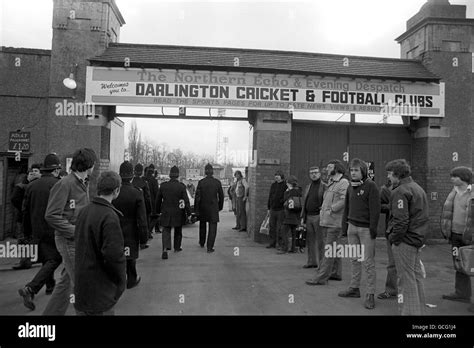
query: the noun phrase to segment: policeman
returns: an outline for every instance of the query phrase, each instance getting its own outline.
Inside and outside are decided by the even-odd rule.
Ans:
[[[132,185],[140,189],[143,193],[144,200],[145,204],[147,221],[147,231],[148,229],[148,223],[152,210],[151,198],[149,185],[142,175],[143,173],[143,165],[139,163],[135,165],[135,175],[131,181]],[[148,238],[152,239],[154,237],[149,233]]]
[[[146,244],[148,236],[145,203],[143,196],[140,190],[132,185],[131,181],[133,177],[133,167],[130,162],[126,161],[120,165],[119,173],[122,179],[122,184],[119,195],[112,203],[116,209],[122,212],[123,216],[120,216],[120,225],[122,230],[124,241],[124,252],[126,257],[127,285],[127,289],[137,286],[141,279],[137,274],[136,265],[136,261],[139,256],[139,244]]]
[[[174,251],[178,252],[182,250],[181,246],[182,236],[182,225],[185,224],[187,216],[191,215],[190,205],[185,185],[181,183],[176,179],[179,177],[179,169],[175,166],[173,166],[170,171],[170,180],[161,184],[156,203],[156,210],[159,215],[161,212],[161,225],[163,226],[162,237],[163,250],[162,259],[167,259],[168,257],[167,250],[171,250],[171,228],[174,228]]]

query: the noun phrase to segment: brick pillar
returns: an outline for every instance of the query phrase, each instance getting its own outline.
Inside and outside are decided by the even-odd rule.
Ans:
[[[249,181],[250,189],[249,196],[248,225],[248,231],[255,242],[266,242],[269,238],[259,233],[260,226],[267,212],[267,203],[270,186],[274,181],[274,174],[278,169],[282,170],[285,176],[289,175],[290,165],[291,143],[291,115],[287,112],[261,111],[253,110],[249,112],[249,118],[250,122],[253,126],[253,137],[252,142],[253,160],[249,166]]]
[[[401,46],[401,58],[418,59],[430,71],[437,75],[445,85],[445,118],[423,118],[417,121],[411,121],[411,127],[413,131],[412,166],[413,177],[426,191],[430,204],[430,229],[429,238],[441,238],[439,222],[442,206],[452,187],[449,174],[452,168],[458,166],[473,167],[473,147],[472,94],[473,89],[472,76],[472,26],[466,17],[466,5],[452,5],[447,1],[427,0],[418,13],[407,21],[407,31],[397,39]]]

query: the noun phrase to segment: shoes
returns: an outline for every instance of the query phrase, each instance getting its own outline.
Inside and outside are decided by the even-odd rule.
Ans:
[[[209,253],[212,253],[216,250],[214,249],[207,249],[208,254]]]
[[[302,267],[306,269],[309,268],[318,268],[318,265],[309,265],[307,264]]]
[[[289,252],[287,250],[281,249],[282,250],[278,250],[277,253],[278,254],[286,254]]]
[[[16,265],[12,267],[14,270],[29,269],[32,267],[32,263],[30,259],[25,260],[27,261],[22,260]]]
[[[173,252],[179,252],[183,250],[181,247],[173,250],[175,251]]]
[[[31,310],[35,310],[35,305],[33,301],[34,297],[34,295],[29,287],[25,287],[23,288],[18,290],[19,295],[23,297],[24,306]]]
[[[238,230],[238,232],[247,232],[247,230],[245,229],[242,229]]]
[[[271,244],[265,247],[268,249],[271,248],[275,248],[276,247],[275,244]]]
[[[236,226],[231,229],[235,230],[240,230],[241,228],[237,226]]]
[[[167,251],[163,251],[162,255],[162,259],[168,259],[168,255]]]
[[[367,309],[374,309],[375,307],[374,294],[367,294],[366,297],[364,304],[364,307]]]
[[[360,298],[360,292],[359,288],[349,288],[349,289],[339,292],[338,295],[340,297],[347,297]]]
[[[338,281],[342,281],[342,278],[340,277],[332,276],[328,279],[331,280]]]
[[[466,303],[470,303],[470,298],[468,298],[462,297],[455,293],[451,293],[453,294],[443,295],[442,294],[442,298],[445,299],[453,301],[456,301]]]
[[[377,295],[377,298],[380,299],[392,299],[397,297],[397,294],[391,294],[386,291],[384,291],[384,292]]]
[[[140,244],[140,248],[141,250],[145,249],[149,247],[149,245],[145,244]]]
[[[203,248],[204,246],[204,244],[200,244],[200,247]]]
[[[46,295],[50,295],[52,294],[54,290],[54,286],[52,287],[46,287],[45,293]]]
[[[314,279],[309,279],[311,280],[307,280],[305,283],[309,285],[326,285],[329,283],[326,281],[322,281]]]
[[[153,239],[153,235],[150,233],[148,238],[151,239]]]
[[[131,289],[137,286],[138,286],[139,282],[140,284],[141,278],[142,277],[138,276],[136,281],[135,283],[131,285],[127,285],[127,289]]]

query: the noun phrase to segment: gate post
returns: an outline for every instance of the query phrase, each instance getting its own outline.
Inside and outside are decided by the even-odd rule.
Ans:
[[[254,241],[259,242],[266,242],[269,238],[259,233],[260,226],[267,212],[267,203],[270,186],[274,181],[274,173],[278,170],[282,170],[286,178],[289,174],[290,166],[291,142],[291,122],[292,118],[290,113],[279,111],[267,111],[249,110],[249,121],[253,127],[252,152],[252,161],[249,165],[249,207],[247,219],[248,221],[248,231]]]

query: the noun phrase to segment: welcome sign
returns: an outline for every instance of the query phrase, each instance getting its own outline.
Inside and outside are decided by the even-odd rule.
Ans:
[[[94,67],[87,67],[86,102],[102,105],[159,106],[281,110],[334,112],[338,113],[347,112],[373,114],[383,114],[398,109],[401,116],[444,117],[444,83],[403,82],[326,77],[228,72],[145,69]]]

